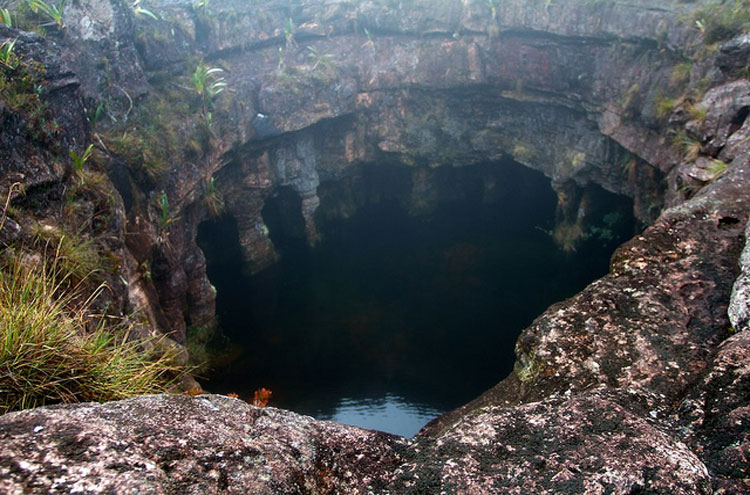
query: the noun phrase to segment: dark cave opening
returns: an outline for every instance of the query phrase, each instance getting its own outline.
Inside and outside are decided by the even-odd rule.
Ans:
[[[234,220],[228,216],[201,224],[198,241],[207,258],[209,278],[217,288],[217,311],[222,332],[240,349],[233,360],[216,367],[203,384],[208,391],[234,392],[249,400],[254,390],[264,386],[274,391],[272,405],[323,418],[410,436],[431,418],[467,402],[498,382],[513,369],[515,342],[521,330],[552,303],[565,299],[607,272],[610,255],[616,246],[632,236],[636,227],[630,200],[587,185],[586,238],[572,254],[561,251],[553,241],[557,199],[546,176],[510,161],[459,168],[443,168],[420,171],[401,166],[372,165],[347,178],[322,184],[318,191],[322,203],[315,218],[323,241],[313,249],[306,245],[299,198],[293,190],[281,187],[266,203],[263,216],[282,261],[253,277],[244,272]]]

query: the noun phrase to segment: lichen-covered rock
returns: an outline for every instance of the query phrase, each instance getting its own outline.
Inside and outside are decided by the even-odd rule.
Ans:
[[[547,400],[516,407],[487,407],[466,415],[450,429],[438,435],[419,439],[407,453],[407,462],[396,471],[389,493],[399,494],[424,493],[469,494],[622,494],[642,493],[663,494],[711,494],[711,480],[706,466],[685,444],[672,437],[651,420],[647,408],[655,400],[633,390],[618,394],[595,392]]]
[[[750,493],[750,330],[746,329],[722,343],[702,380],[697,385],[679,405],[673,414],[673,419],[684,427],[679,430],[684,441],[706,464],[714,478],[714,485],[718,493]]]
[[[127,493],[154,494],[216,493],[233,494],[367,493],[363,487],[377,489],[378,477],[400,464],[399,452],[405,443],[402,439],[385,434],[324,422],[280,410],[256,408],[236,399],[207,395],[195,396],[145,396],[115,403],[44,408],[8,414],[0,418],[0,492],[7,494]]]
[[[148,396],[114,403],[51,407],[9,414],[0,418],[0,488],[3,493],[139,493],[376,494],[444,493],[449,494],[526,493],[553,494],[606,493],[711,494],[711,477],[701,458],[654,419],[663,414],[659,396],[636,390],[613,392],[602,390],[513,407],[492,406],[471,413],[439,435],[409,441],[389,435],[316,420],[285,411],[255,408],[235,399],[218,396]],[[724,446],[742,456],[742,451],[733,444]]]
[[[747,327],[750,322],[750,224],[747,224],[744,237],[745,245],[739,260],[740,269],[741,271],[734,284],[728,309],[728,315],[733,328],[738,331],[743,330]]]

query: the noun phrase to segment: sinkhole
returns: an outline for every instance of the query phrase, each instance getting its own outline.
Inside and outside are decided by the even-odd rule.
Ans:
[[[583,238],[574,252],[565,252],[553,241],[558,199],[546,177],[511,160],[459,168],[448,167],[418,171],[410,167],[380,164],[359,167],[352,176],[320,184],[316,223],[322,239],[313,249],[307,245],[298,194],[283,187],[267,200],[262,215],[281,260],[275,265],[251,277],[243,265],[235,220],[228,215],[201,224],[197,241],[206,254],[208,275],[217,290],[217,315],[228,347],[202,382],[208,391],[223,393],[233,392],[250,401],[254,390],[265,386],[273,391],[271,405],[322,418],[412,437],[426,422],[471,400],[506,377],[514,365],[514,346],[519,333],[551,304],[571,296],[606,272],[613,249],[636,232],[631,200],[588,185],[578,211]]]

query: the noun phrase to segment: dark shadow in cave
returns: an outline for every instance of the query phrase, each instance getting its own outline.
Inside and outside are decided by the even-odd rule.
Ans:
[[[462,168],[434,169],[425,193],[437,199],[430,213],[409,216],[412,169],[381,165],[362,168],[358,174],[338,182],[320,185],[321,206],[316,219],[324,240],[315,250],[306,247],[298,196],[284,187],[268,201],[262,214],[282,259],[277,265],[253,277],[244,276],[235,225],[231,217],[201,224],[198,241],[206,254],[209,277],[218,290],[217,308],[220,324],[229,338],[244,349],[239,359],[216,370],[204,385],[209,391],[238,393],[247,400],[259,386],[274,390],[274,405],[317,416],[410,435],[431,417],[465,403],[498,382],[512,370],[517,334],[551,304],[570,296],[607,271],[612,249],[635,233],[631,201],[590,185],[598,209],[588,212],[589,237],[575,253],[566,254],[557,249],[549,234],[554,225],[556,197],[544,175],[510,161]],[[374,420],[380,414],[389,417],[381,422]]]

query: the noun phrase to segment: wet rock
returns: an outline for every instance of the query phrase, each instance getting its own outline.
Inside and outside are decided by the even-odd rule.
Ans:
[[[120,15],[121,5],[105,6],[97,0],[89,14],[90,26],[76,26],[71,36],[85,44],[106,32],[119,41],[123,53],[102,57],[129,67],[119,83],[99,90],[110,100],[130,95],[137,105],[149,105],[149,97],[135,98],[149,90],[154,95],[171,94],[192,71],[197,57],[223,68],[229,90],[220,95],[213,110],[214,133],[223,142],[207,157],[171,156],[176,170],[157,187],[164,189],[187,237],[172,239],[171,260],[159,266],[178,268],[187,264],[195,247],[194,234],[206,214],[194,211],[206,178],[216,176],[225,200],[226,210],[237,222],[242,250],[250,272],[260,271],[279,258],[261,216],[265,199],[287,184],[299,193],[309,244],[316,242],[317,189],[320,181],[340,181],[367,163],[397,163],[422,169],[441,166],[463,166],[510,157],[545,173],[557,183],[571,182],[582,188],[591,183],[633,197],[636,217],[653,222],[664,203],[663,177],[677,165],[676,156],[654,129],[653,100],[664,95],[652,88],[668,86],[674,61],[658,49],[680,46],[698,35],[675,20],[675,5],[651,6],[620,2],[592,6],[590,2],[578,1],[555,5],[512,1],[497,5],[494,14],[485,0],[393,3],[371,2],[271,1],[261,4],[231,0],[202,10],[188,0],[152,2],[149,6],[160,20]],[[212,303],[198,263],[195,271],[184,278],[195,282],[159,284],[160,299],[169,303],[168,318],[189,318],[193,303],[209,309]],[[430,191],[429,172],[414,173],[420,185],[409,200],[413,212],[425,211],[431,200],[417,197],[421,191]],[[175,129],[184,142],[196,142],[193,124]],[[99,83],[88,76],[83,85],[87,96],[105,80],[97,67]],[[132,60],[130,32],[135,39],[137,60]],[[185,323],[173,323],[166,330],[181,332]],[[95,48],[94,59],[112,47]],[[623,173],[623,163],[638,162]],[[172,275],[162,272],[156,279],[166,280]],[[594,14],[596,23],[584,22]]]
[[[745,68],[750,62],[750,35],[744,34],[721,45],[716,61],[716,65],[724,72],[732,73]]]
[[[133,13],[127,2],[104,0],[88,0],[67,5],[63,12],[64,29],[59,31],[60,43],[66,45],[65,56],[72,66],[78,68],[86,67],[90,70],[77,70],[77,74],[81,79],[81,90],[86,101],[107,102],[111,118],[127,120],[130,103],[146,94],[149,88],[135,46],[136,33]]]
[[[7,103],[4,97],[0,109],[0,125],[3,131],[0,135],[0,196],[5,200],[14,183],[18,183],[28,190],[37,187],[45,187],[61,182],[69,170],[65,163],[56,158],[58,153],[67,155],[69,149],[79,149],[87,144],[87,128],[84,111],[77,93],[79,80],[64,59],[59,48],[52,41],[35,34],[27,33],[0,24],[0,43],[9,40],[16,40],[13,51],[20,59],[11,76],[13,83],[3,90],[7,95],[16,94],[16,105]],[[19,193],[16,188],[14,197]]]

